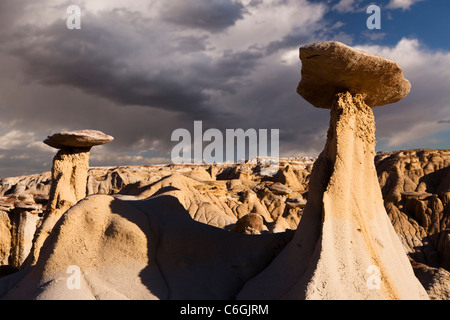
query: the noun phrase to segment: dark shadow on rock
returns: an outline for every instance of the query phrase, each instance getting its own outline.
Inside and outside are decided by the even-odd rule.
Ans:
[[[116,199],[111,204],[111,208],[114,213],[119,213],[125,218],[139,226],[147,237],[149,265],[140,272],[141,282],[156,296],[161,299],[234,299],[246,282],[264,269],[291,239],[294,232],[290,231],[278,234],[252,235],[237,234],[195,221],[175,197],[166,195],[159,195],[148,199],[135,201],[121,200]],[[143,213],[145,220],[141,216],[126,214],[137,210],[126,210],[131,206]]]
[[[3,265],[1,266],[0,267],[0,278],[15,273],[19,271],[19,269],[9,265]]]
[[[161,188],[152,195],[151,197],[155,197],[163,194],[167,192],[174,191],[180,191],[180,189],[172,186],[166,186]]]

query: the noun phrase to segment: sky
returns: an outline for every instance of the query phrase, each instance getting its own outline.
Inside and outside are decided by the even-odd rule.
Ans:
[[[0,0],[0,178],[49,171],[56,150],[41,143],[47,136],[56,132],[85,129],[100,130],[115,137],[114,142],[91,149],[90,166],[141,165],[171,163],[170,152],[177,143],[170,140],[172,132],[182,127],[193,133],[194,121],[202,121],[204,129],[280,129],[280,156],[317,156],[324,147],[329,120],[329,110],[314,108],[295,92],[301,77],[301,63],[298,52],[300,46],[313,42],[336,40],[356,48],[393,59],[399,64],[412,86],[410,94],[398,103],[374,108],[377,130],[377,151],[424,148],[450,149],[450,19],[450,2],[446,0],[394,0],[376,1],[354,0],[89,0]],[[371,4],[380,7],[381,29],[369,29],[366,22],[372,16],[366,10]],[[80,8],[80,29],[68,29],[67,22],[71,15],[66,9],[72,4]]]

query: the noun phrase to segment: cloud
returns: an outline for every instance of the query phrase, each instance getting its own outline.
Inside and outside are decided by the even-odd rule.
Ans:
[[[388,140],[387,146],[396,148],[403,145],[407,146],[419,143],[419,144],[428,145],[431,143],[436,143],[433,135],[439,132],[441,130],[435,126],[435,122],[427,121],[415,124],[410,127],[403,128]]]
[[[334,4],[331,8],[331,10],[341,14],[350,13],[354,13],[359,12],[357,13],[365,12],[369,4],[363,4],[363,0],[340,0],[338,3]]]
[[[414,5],[416,3],[425,0],[390,0],[390,1],[386,7],[387,8],[392,9],[396,9],[409,10],[413,4]]]
[[[187,4],[183,1],[165,2],[151,8],[161,14],[142,12],[132,8],[96,9],[92,12],[83,6],[82,15],[82,31],[68,30],[60,19],[50,19],[43,26],[30,29],[28,24],[16,26],[15,37],[9,37],[4,49],[21,60],[29,80],[49,86],[66,86],[79,89],[88,94],[104,98],[118,105],[140,105],[185,114],[190,118],[219,116],[229,108],[220,104],[220,100],[224,95],[233,94],[245,82],[264,56],[273,54],[282,49],[296,47],[312,38],[313,31],[322,27],[319,23],[325,12],[322,5],[313,5],[306,1],[284,2],[280,4],[251,3],[245,8],[242,3],[220,0],[211,2],[204,0]],[[218,38],[215,34],[220,26],[203,25],[205,33],[198,33],[192,14],[200,14],[206,17],[210,11],[233,17],[225,26],[230,29]],[[244,32],[249,32],[253,42],[247,42],[244,49],[229,45]],[[280,27],[272,21],[274,10],[291,22]],[[279,29],[277,33],[260,37],[261,24],[266,28]],[[175,14],[186,21],[177,21],[176,26],[167,23],[168,15],[173,18]],[[225,27],[219,19],[213,21]],[[252,44],[257,50],[247,50]],[[249,12],[244,16],[235,12]],[[284,36],[281,41],[272,39],[279,39],[279,35]],[[246,20],[243,24],[235,23]],[[243,28],[250,26],[250,31]]]
[[[195,28],[205,30],[214,33],[222,31],[235,24],[237,20],[242,19],[245,12],[244,7],[241,3],[229,0],[192,0],[188,1],[182,0],[172,0],[170,1],[165,1],[165,5],[161,11],[162,16],[166,21],[190,28]]]
[[[355,10],[354,5],[355,7],[355,0],[340,0],[337,4],[333,5],[332,10],[341,13],[353,12]]]
[[[65,85],[78,88],[88,93],[104,97],[118,104],[148,106],[176,111],[184,110],[192,112],[208,112],[204,105],[209,98],[201,92],[203,88],[191,82],[189,86],[185,85],[187,80],[184,71],[185,67],[173,61],[172,66],[164,56],[165,52],[172,49],[164,44],[157,49],[144,45],[146,41],[143,35],[134,33],[133,27],[113,23],[112,13],[98,19],[88,16],[83,20],[84,28],[82,32],[75,32],[61,27],[57,21],[44,29],[29,32],[18,41],[11,44],[9,51],[24,61],[26,70],[31,79],[50,86]],[[143,50],[148,50],[148,56],[163,56],[157,60],[139,61]],[[135,54],[130,53],[130,48],[135,48]],[[183,39],[178,44],[183,47]],[[177,54],[171,57],[176,58]]]
[[[250,47],[262,50],[269,50],[268,54],[273,54],[280,48],[285,48],[294,45],[298,48],[301,43],[294,43],[300,37],[312,39],[319,32],[325,28],[324,17],[328,9],[325,4],[303,0],[273,0],[271,1],[262,1],[255,5],[249,4],[245,6],[246,13],[243,19],[237,21],[235,25],[226,30],[226,32],[215,35],[210,38],[211,45],[217,48],[227,49],[232,48],[237,51],[242,51],[246,50]],[[281,44],[275,45],[280,40]],[[268,48],[275,46],[278,48]]]
[[[396,148],[409,146],[416,147],[420,145],[425,146],[431,143],[445,147],[448,142],[438,135],[448,129],[443,126],[435,126],[440,121],[447,118],[450,113],[450,94],[448,90],[448,80],[450,76],[450,52],[433,52],[422,46],[417,39],[404,38],[394,46],[361,46],[357,48],[392,59],[400,65],[406,78],[411,82],[411,91],[408,96],[395,104],[378,107],[374,109],[377,122],[377,136],[381,143],[379,148]]]
[[[17,130],[12,130],[10,131],[5,133],[4,135],[0,136],[0,150],[6,150],[14,148],[26,147],[28,143],[29,143],[33,140],[34,136],[35,135],[31,132],[25,132]]]
[[[137,105],[161,109],[186,114],[193,118],[221,113],[226,109],[217,103],[216,97],[226,94],[233,94],[242,83],[241,78],[250,74],[265,54],[270,54],[282,48],[295,46],[311,37],[303,34],[299,37],[286,35],[287,40],[277,46],[271,41],[265,50],[236,50],[218,43],[208,34],[198,34],[184,27],[174,28],[159,20],[148,22],[143,14],[122,8],[118,10],[83,13],[83,29],[78,33],[61,26],[60,20],[30,31],[27,26],[17,27],[17,37],[9,40],[7,51],[23,61],[24,69],[30,80],[49,86],[67,86],[77,88],[89,94],[107,99],[119,105]]]
[[[207,48],[207,41],[208,37],[207,35],[199,36],[192,35],[188,35],[186,36],[181,36],[175,40],[177,44],[174,48],[178,51],[189,53],[197,52],[206,50]]]
[[[82,11],[82,29],[78,31],[65,28],[66,8],[71,2],[66,0],[33,2],[22,0],[1,0],[0,5],[0,105],[2,117],[0,128],[0,144],[2,148],[0,163],[0,177],[49,170],[55,150],[47,148],[42,142],[48,134],[62,130],[97,129],[114,136],[116,140],[104,146],[93,148],[91,162],[94,166],[105,165],[148,164],[169,161],[170,149],[176,144],[169,140],[174,129],[185,128],[192,132],[194,120],[202,120],[204,128],[231,129],[280,129],[280,155],[317,155],[324,146],[330,111],[315,109],[295,92],[302,71],[297,49],[304,43],[334,39],[354,44],[356,36],[343,31],[344,23],[328,20],[330,5],[323,2],[300,0],[219,0],[215,1],[197,0],[190,9],[185,1],[132,1],[116,0],[78,1]],[[449,75],[448,53],[426,51],[417,40],[405,39],[395,46],[363,46],[370,52],[390,56],[399,62],[414,86],[410,96],[396,105],[377,108],[377,133],[382,147],[393,147],[399,143],[413,143],[423,136],[431,139],[447,126],[436,126],[436,131],[427,131],[420,124],[447,119],[449,102],[446,85]],[[362,2],[355,1],[352,8],[358,9]]]
[[[379,41],[385,39],[388,34],[384,32],[377,32],[373,30],[366,30],[361,33],[361,35],[364,37],[369,39],[373,41]]]
[[[307,43],[310,38],[311,40],[311,33],[310,33],[302,28],[294,28],[280,40],[276,40],[272,41],[267,45],[266,50],[266,54],[269,55],[281,50],[299,46],[299,44],[303,44]]]
[[[49,165],[48,159],[54,151],[54,149],[40,142],[36,141],[37,138],[34,132],[22,130],[14,129],[15,124],[0,122],[0,149],[1,153],[0,160],[0,176],[14,176],[28,174],[34,172],[38,173],[49,169],[48,165]]]
[[[315,110],[300,99],[295,90],[300,75],[298,53],[300,42],[313,40],[316,32],[323,30],[324,5],[310,3],[304,0],[290,1],[217,1],[211,4],[211,11],[228,5],[231,10],[221,12],[229,17],[214,25],[214,20],[197,26],[190,18],[182,21],[167,18],[176,9],[165,1],[149,2],[147,6],[140,2],[109,1],[81,2],[82,30],[67,30],[65,22],[67,0],[50,6],[48,0],[37,3],[5,0],[0,4],[9,11],[0,11],[0,21],[10,21],[11,25],[0,30],[0,61],[3,67],[0,77],[0,89],[2,120],[12,125],[0,132],[0,144],[3,148],[0,164],[0,176],[12,176],[49,170],[55,150],[47,150],[42,141],[51,133],[63,130],[96,129],[115,136],[114,142],[91,151],[93,165],[149,164],[164,160],[168,162],[171,149],[175,144],[170,141],[172,131],[178,128],[192,130],[193,120],[202,120],[206,128],[217,128],[223,131],[228,128],[282,128],[281,150],[319,150],[314,143],[322,138],[311,129],[307,139],[294,143],[299,133],[286,128],[298,125],[296,119],[308,118],[312,114],[308,126],[326,126],[326,120],[314,114]],[[297,52],[297,57],[286,60],[286,52]],[[169,2],[184,10],[182,1]],[[8,139],[15,134],[17,139],[14,146]],[[199,1],[198,5],[205,6],[211,2]],[[274,42],[286,39],[275,48]],[[282,20],[273,19],[274,14]]]

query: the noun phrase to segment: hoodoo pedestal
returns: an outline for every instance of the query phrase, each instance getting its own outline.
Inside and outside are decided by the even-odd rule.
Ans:
[[[24,266],[29,266],[35,264],[39,255],[39,251],[48,235],[51,231],[61,215],[80,200],[86,197],[86,188],[89,165],[89,157],[90,151],[93,146],[101,145],[113,141],[113,137],[96,130],[81,130],[75,131],[56,133],[47,138],[44,143],[59,150],[53,159],[52,174],[52,183],[49,196],[49,200],[42,224],[36,234],[31,252]]]
[[[415,276],[405,251],[386,213],[374,163],[375,149],[375,122],[371,107],[394,102],[403,98],[409,92],[410,84],[403,76],[400,68],[394,61],[356,50],[337,42],[324,42],[306,46],[299,49],[302,62],[302,80],[297,90],[305,99],[317,107],[331,109],[330,124],[325,147],[315,164],[311,177],[308,201],[294,238],[264,271],[247,283],[238,298],[285,299],[427,299],[428,295]]]

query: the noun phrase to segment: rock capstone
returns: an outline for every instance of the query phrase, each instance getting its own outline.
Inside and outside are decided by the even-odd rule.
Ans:
[[[300,48],[300,57],[302,64],[301,79],[297,91],[303,98],[317,108],[324,108],[331,109],[338,93],[348,92],[352,95],[360,94],[367,105],[371,107],[379,106],[396,102],[405,97],[410,91],[411,86],[409,81],[404,78],[400,67],[395,61],[352,48],[336,41],[328,41],[305,45]]]
[[[114,139],[113,137],[104,133],[100,131],[94,130],[79,130],[77,131],[71,131],[67,132],[55,133],[49,136],[44,141],[44,143],[50,146],[58,149],[79,148],[90,148],[94,146],[101,145],[113,141]]]

